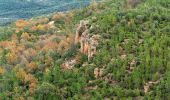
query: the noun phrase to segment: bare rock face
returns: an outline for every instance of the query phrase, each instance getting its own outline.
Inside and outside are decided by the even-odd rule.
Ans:
[[[160,81],[160,79],[158,80],[154,82],[155,81],[150,81],[146,83],[145,83],[144,87],[144,91],[145,93],[149,92],[151,86],[152,86],[159,83]]]
[[[89,35],[90,25],[88,20],[82,20],[78,26],[76,30],[75,43],[76,44],[80,43],[80,52],[88,56],[88,60],[92,60],[90,59],[95,55],[97,51],[97,47],[99,44],[100,35],[93,35],[91,36]],[[62,69],[70,69],[74,68],[74,65],[78,62],[74,59],[70,60],[65,60],[63,64],[61,65]],[[102,71],[99,71],[99,73],[100,75]]]
[[[98,78],[102,76],[103,74],[104,69],[102,68],[95,68],[94,71],[95,78]]]
[[[47,25],[47,27],[51,28],[55,28],[55,24],[54,26],[55,21],[50,21]]]
[[[76,60],[74,59],[72,60],[68,60],[66,61],[61,65],[62,69],[67,70],[73,69],[74,65],[76,64]]]
[[[90,57],[91,58],[95,55],[97,51],[97,46],[99,45],[99,41],[98,43],[100,36],[98,35],[94,35],[90,38],[89,42],[90,40],[89,44],[90,42],[90,46],[88,50],[88,58],[90,61]]]
[[[80,23],[77,28],[76,31],[75,43],[76,45],[79,41],[80,43],[80,39],[83,33],[84,32],[86,32],[84,31],[88,29],[89,21],[85,21],[83,20],[81,21],[80,22]]]
[[[88,60],[89,60],[95,55],[97,50],[96,49],[99,43],[98,42],[99,38],[100,40],[100,35],[95,35],[89,36],[89,27],[90,29],[89,21],[85,20],[81,20],[83,21],[80,21],[80,23],[76,31],[75,41],[75,45],[76,44],[80,43],[81,47],[80,49],[81,53],[86,54],[88,56]]]

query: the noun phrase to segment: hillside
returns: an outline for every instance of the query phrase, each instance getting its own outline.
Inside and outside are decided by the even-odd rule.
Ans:
[[[64,13],[60,12],[47,17],[39,18],[33,18],[26,20],[19,20],[9,26],[0,29],[2,33],[0,37],[0,100],[66,100],[64,99],[73,100],[122,100],[169,100],[170,96],[170,16],[170,0],[105,0],[99,3],[94,2],[87,7],[78,10],[74,10]]]

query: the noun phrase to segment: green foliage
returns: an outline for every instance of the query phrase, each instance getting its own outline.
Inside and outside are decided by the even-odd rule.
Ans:
[[[88,19],[93,27],[90,31],[89,35],[96,34],[101,35],[99,46],[97,48],[97,52],[92,59],[88,62],[88,56],[79,52],[79,46],[72,44],[68,50],[62,54],[55,50],[41,51],[34,57],[30,59],[38,64],[37,69],[28,74],[30,74],[37,79],[35,90],[31,95],[29,89],[30,81],[25,81],[26,77],[19,79],[16,74],[19,68],[23,69],[27,71],[26,64],[23,64],[22,68],[15,65],[13,70],[7,60],[8,50],[3,49],[0,56],[0,67],[3,66],[7,71],[0,76],[0,99],[13,99],[19,96],[19,97],[30,98],[38,100],[62,100],[66,99],[70,100],[74,99],[97,100],[103,99],[130,100],[136,99],[153,100],[168,100],[170,97],[170,46],[170,29],[169,31],[170,23],[170,12],[169,8],[170,2],[167,0],[142,0],[140,4],[133,8],[129,8],[125,7],[125,0],[108,0],[95,7],[91,6],[78,10],[72,12],[73,16],[72,24],[68,27],[75,31],[76,24],[83,19]],[[78,62],[71,71],[62,69],[62,65],[65,60],[75,58],[76,57]],[[11,40],[7,39],[13,30],[5,29],[0,40]],[[65,25],[63,19],[55,22],[56,27],[61,28],[69,28]],[[38,36],[54,32],[54,30],[42,31],[30,32]],[[27,42],[27,48],[33,48],[34,43],[30,44]],[[148,84],[150,84],[148,91],[146,92],[144,87]],[[62,35],[67,33],[62,31],[61,33],[55,33]],[[25,77],[29,72],[21,73]],[[59,43],[60,40],[55,39],[54,42]],[[98,77],[94,77],[97,74],[103,74]],[[94,73],[95,69],[102,70]],[[29,32],[29,28],[24,30]],[[22,32],[16,34],[20,36]],[[26,62],[30,64],[30,61]]]
[[[0,41],[8,39],[11,35],[11,33],[12,35],[14,31],[10,28],[13,26],[2,26],[4,27],[0,27]]]

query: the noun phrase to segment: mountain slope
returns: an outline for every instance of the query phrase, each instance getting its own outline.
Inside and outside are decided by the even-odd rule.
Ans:
[[[124,100],[128,99],[147,100],[168,100],[170,97],[169,93],[170,79],[170,32],[169,28],[170,24],[170,2],[167,0],[158,1],[160,0],[109,0],[99,3],[93,2],[91,5],[83,9],[67,12],[69,13],[58,13],[47,18],[24,20],[18,20],[11,28],[9,32],[9,37],[5,36],[1,39],[0,46],[0,65],[3,67],[0,67],[0,99],[10,99],[51,100],[72,99],[93,100],[107,99]]]

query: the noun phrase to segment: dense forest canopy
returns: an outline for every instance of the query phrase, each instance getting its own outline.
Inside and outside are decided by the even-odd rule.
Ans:
[[[25,20],[21,19],[10,25],[6,26],[0,28],[0,100],[66,100],[64,99],[73,100],[106,100],[169,100],[170,96],[170,0],[104,0],[98,3],[94,0],[89,6],[88,6],[78,10],[72,10],[68,12],[60,12],[39,18],[33,18]]]

